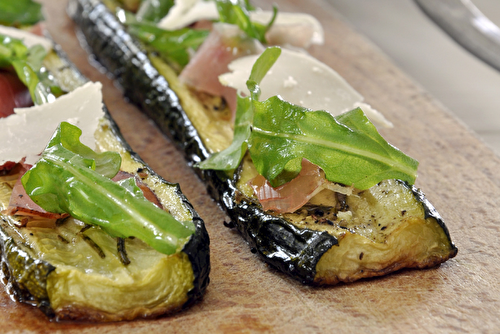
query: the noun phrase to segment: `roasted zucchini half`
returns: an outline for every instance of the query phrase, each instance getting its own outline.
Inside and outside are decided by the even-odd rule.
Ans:
[[[264,211],[245,183],[257,174],[251,162],[246,159],[235,173],[195,169],[206,183],[210,194],[225,210],[235,226],[248,242],[252,250],[276,268],[307,284],[332,284],[383,275],[404,268],[427,268],[435,266],[456,255],[457,250],[451,241],[449,233],[440,216],[418,189],[396,180],[384,181],[370,189],[347,196],[330,191],[320,193],[316,199],[292,214],[276,214]],[[104,4],[97,0],[71,0],[68,11],[85,37],[88,47],[98,60],[115,78],[124,90],[124,95],[143,110],[179,147],[185,154],[188,164],[193,165],[206,159],[210,153],[222,150],[231,142],[232,132],[224,107],[219,98],[196,92],[179,82],[176,72],[169,64],[128,34],[127,30]]]
[[[169,211],[176,219],[193,222],[196,230],[181,250],[171,255],[160,253],[137,238],[130,238],[119,241],[103,231],[100,227],[87,225],[71,217],[57,220],[55,224],[49,227],[37,220],[21,222],[25,217],[3,214],[0,224],[0,242],[2,277],[8,291],[16,300],[36,306],[49,316],[59,320],[96,321],[115,321],[154,317],[178,311],[191,305],[202,297],[208,285],[210,268],[209,238],[203,222],[181,191],[178,184],[170,183],[154,172],[127,144],[107,110],[104,110],[104,116],[95,132],[97,150],[118,152],[122,159],[121,170],[138,177],[154,193],[164,209]],[[72,91],[87,81],[66,58],[56,46],[44,60],[44,64],[65,91]],[[0,203],[3,212],[8,206],[13,186],[17,178],[15,172],[4,173],[0,178]]]

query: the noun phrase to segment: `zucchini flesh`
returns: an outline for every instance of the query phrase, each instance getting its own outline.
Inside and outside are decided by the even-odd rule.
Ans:
[[[180,252],[172,255],[161,254],[138,239],[125,239],[124,244],[130,264],[126,266],[122,263],[117,247],[117,241],[97,227],[86,228],[84,224],[70,217],[56,223],[55,228],[38,227],[34,225],[20,228],[16,226],[18,217],[3,215],[0,224],[0,244],[3,279],[10,294],[17,300],[39,307],[45,314],[58,320],[99,321],[110,321],[129,320],[140,317],[154,317],[186,308],[202,297],[208,285],[210,268],[209,239],[203,222],[181,191],[178,185],[166,181],[149,168],[124,140],[118,128],[106,109],[105,116],[101,121],[95,135],[98,150],[119,152],[122,158],[121,170],[137,175],[155,193],[163,207],[179,220],[192,220],[197,229]],[[70,91],[85,83],[86,79],[67,61],[57,46],[58,54],[52,51],[43,63],[56,78],[64,90]],[[0,205],[2,210],[8,206],[13,181],[1,181],[0,186]]]
[[[319,204],[307,206],[295,213],[278,215],[271,212],[265,212],[244,183],[256,174],[251,163],[245,162],[234,175],[219,171],[195,169],[201,178],[205,181],[210,195],[219,202],[235,225],[254,250],[267,262],[284,272],[307,284],[330,284],[353,281],[362,278],[382,275],[403,268],[425,268],[437,265],[456,255],[457,250],[451,241],[449,233],[440,216],[419,190],[396,180],[383,182],[362,194],[355,194],[342,199],[346,204],[344,208],[337,208],[335,199],[332,205]],[[115,78],[124,89],[124,95],[154,120],[161,130],[171,138],[185,154],[187,161],[191,165],[207,158],[209,152],[220,150],[217,134],[205,132],[206,127],[194,125],[204,109],[196,94],[178,82],[174,72],[163,60],[150,53],[131,37],[112,13],[98,0],[72,0],[68,11],[85,37],[89,48],[99,61]],[[376,218],[381,221],[385,215],[386,219],[394,219],[398,224],[379,226],[372,221]],[[321,212],[324,216],[319,220],[310,212]],[[376,193],[388,194],[377,198]],[[384,252],[392,255],[384,257]],[[422,235],[426,241],[421,243]],[[413,252],[407,250],[419,248]]]

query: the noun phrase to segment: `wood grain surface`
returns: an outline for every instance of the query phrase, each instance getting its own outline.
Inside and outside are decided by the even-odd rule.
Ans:
[[[211,238],[212,280],[204,298],[193,307],[176,315],[159,319],[107,324],[52,323],[36,308],[13,302],[6,293],[0,291],[0,332],[25,333],[202,333],[206,332],[227,333],[346,333],[351,332],[390,333],[415,332],[432,333],[471,332],[500,333],[500,293],[499,274],[500,232],[500,159],[471,132],[403,73],[377,49],[340,20],[332,7],[323,0],[275,0],[282,11],[301,11],[310,13],[320,20],[326,32],[326,43],[311,50],[312,54],[335,69],[377,109],[383,111],[396,127],[382,133],[387,140],[421,162],[417,183],[444,218],[459,252],[457,257],[436,268],[425,270],[405,270],[385,277],[321,288],[305,286],[269,267],[253,254],[237,232],[223,226],[225,215],[206,193],[205,186],[186,165],[181,154],[144,115],[125,101],[111,79],[90,64],[88,56],[77,41],[74,25],[65,13],[66,0],[45,0],[47,27],[54,40],[61,45],[69,57],[90,80],[104,82],[104,100],[132,148],[155,170],[166,179],[177,182],[205,221]],[[260,0],[253,3],[264,8],[269,8],[268,1]]]

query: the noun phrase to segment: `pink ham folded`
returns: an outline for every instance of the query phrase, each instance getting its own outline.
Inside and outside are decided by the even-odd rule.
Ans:
[[[63,218],[70,216],[65,213],[60,214],[58,213],[47,212],[35,203],[33,201],[27,194],[21,182],[21,178],[25,173],[25,172],[32,167],[29,165],[22,164],[22,169],[16,182],[13,188],[8,208],[4,212],[4,214],[13,215],[25,216],[32,217],[38,217],[51,219],[55,219],[55,220]]]
[[[134,177],[136,182],[136,185],[142,190],[143,194],[147,200],[151,202],[157,206],[163,209],[163,207],[155,193],[145,184],[137,177],[136,177],[132,174],[123,171],[119,171],[116,176],[111,179],[115,182],[132,177]]]
[[[213,25],[212,31],[191,60],[181,73],[179,77],[182,82],[196,90],[214,95],[223,97],[232,111],[236,111],[236,90],[230,87],[226,87],[221,84],[218,79],[219,75],[229,72],[228,65],[234,60],[241,57],[262,52],[263,48],[259,42],[246,36],[237,26],[219,23]]]
[[[267,180],[260,174],[249,182],[254,190],[254,192],[265,211],[271,210],[279,213],[294,212],[303,206],[315,195],[319,192],[327,181],[318,166],[311,163],[307,160],[303,158],[302,163],[302,169],[296,178],[277,188],[273,188]]]

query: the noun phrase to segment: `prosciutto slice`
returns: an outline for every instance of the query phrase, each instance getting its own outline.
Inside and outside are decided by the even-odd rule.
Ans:
[[[31,168],[31,166],[22,164],[22,168],[23,167],[15,184],[13,188],[8,208],[6,209],[4,213],[10,215],[17,215],[33,217],[40,217],[52,219],[59,219],[64,218],[70,216],[66,213],[61,213],[63,214],[48,212],[46,211],[34,202],[27,194],[22,184],[21,179],[25,172]]]
[[[253,189],[262,206],[265,211],[271,210],[279,213],[292,212],[296,211],[304,205],[321,190],[323,185],[327,182],[320,168],[303,158],[302,163],[302,168],[298,176],[280,187],[273,188],[267,180],[263,176],[259,175],[249,182]]]
[[[229,71],[228,64],[234,60],[241,57],[262,52],[263,48],[259,42],[246,36],[237,26],[222,23],[218,23],[213,25],[212,31],[191,60],[181,73],[179,77],[182,82],[198,91],[205,92],[216,96],[220,96],[224,97],[231,110],[236,111],[236,89],[224,86],[219,82],[218,76]]]
[[[117,175],[111,179],[115,182],[132,177],[134,177],[136,182],[136,185],[142,190],[143,194],[147,200],[151,202],[157,206],[163,209],[163,207],[155,193],[145,184],[138,178],[134,176],[135,175],[123,171],[119,171]]]

